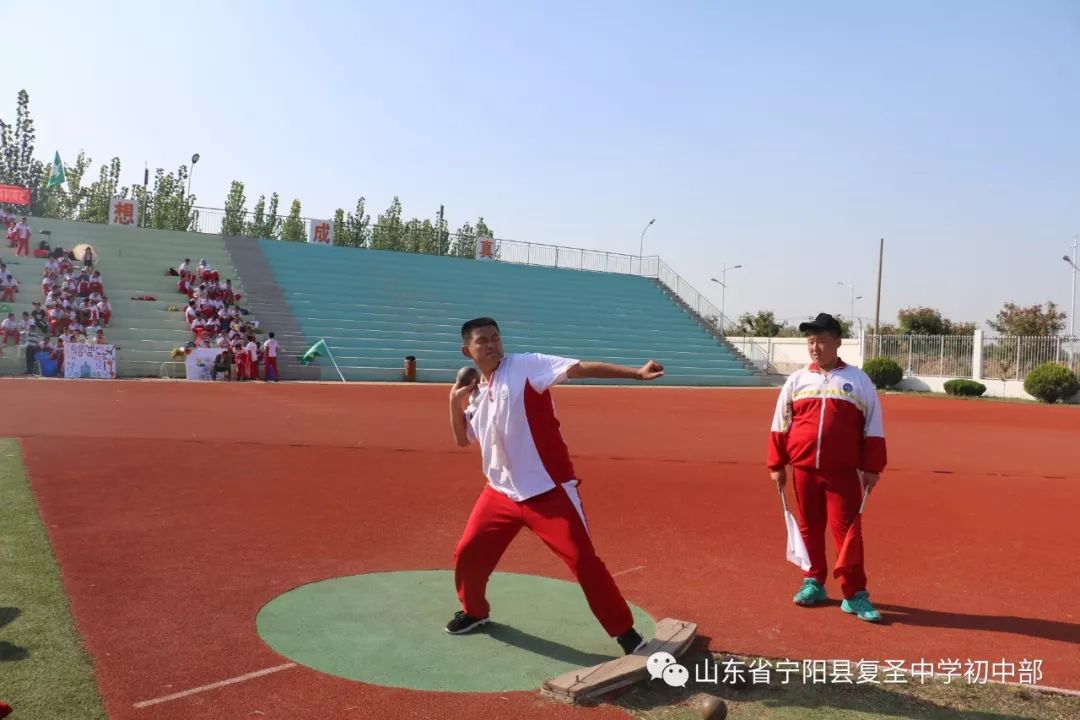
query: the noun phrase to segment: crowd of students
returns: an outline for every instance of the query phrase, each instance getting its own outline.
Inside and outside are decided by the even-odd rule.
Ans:
[[[234,289],[230,278],[221,283],[220,274],[203,258],[194,270],[189,257],[172,273],[178,277],[177,290],[189,298],[184,311],[185,319],[194,336],[189,346],[197,348],[218,348],[222,350],[215,359],[214,378],[243,381],[260,379],[260,363],[264,369],[261,379],[276,382],[279,378],[277,366],[278,344],[272,331],[265,342],[259,343],[256,331],[259,327],[258,320],[246,319],[248,311],[239,307],[238,302],[241,296]]]
[[[25,345],[26,374],[33,374],[36,362],[45,360],[59,368],[63,366],[64,346],[73,343],[106,344],[105,329],[112,317],[112,308],[105,293],[104,278],[93,265],[92,257],[86,256],[80,265],[70,254],[54,253],[43,268],[41,284],[43,299],[32,302],[32,311],[22,313],[20,318],[10,312],[0,322],[0,355],[8,345]],[[15,302],[20,291],[18,282],[8,270],[6,263],[0,259],[0,301]]]

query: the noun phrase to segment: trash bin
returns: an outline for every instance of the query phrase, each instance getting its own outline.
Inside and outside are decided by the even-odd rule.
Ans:
[[[416,357],[411,355],[405,357],[404,372],[404,380],[407,382],[416,382]]]

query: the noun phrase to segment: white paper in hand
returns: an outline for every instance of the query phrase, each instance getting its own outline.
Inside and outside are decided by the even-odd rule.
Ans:
[[[781,496],[785,518],[787,536],[786,559],[805,571],[809,569],[811,565],[805,545],[796,519],[791,512],[787,509],[785,496],[781,490]]]
[[[789,511],[785,510],[785,515],[787,530],[787,547],[786,552],[787,560],[798,566],[805,571],[809,569],[811,565],[808,554],[795,518]]]

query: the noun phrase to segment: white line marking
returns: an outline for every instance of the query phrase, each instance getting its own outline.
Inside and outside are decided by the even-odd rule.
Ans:
[[[617,577],[621,575],[627,574],[638,570],[645,569],[646,566],[638,566],[631,568],[614,573],[611,577]]]
[[[135,703],[134,707],[139,709],[166,702],[226,686],[242,682],[291,668],[296,667],[296,663],[288,663],[286,664],[257,671],[211,684],[194,688],[170,695],[150,700]]]

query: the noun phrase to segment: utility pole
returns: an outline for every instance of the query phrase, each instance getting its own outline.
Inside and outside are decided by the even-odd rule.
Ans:
[[[881,296],[882,275],[883,263],[883,251],[884,239],[881,237],[879,244],[879,261],[878,266],[877,289],[875,319],[875,336],[879,335],[880,331],[880,318]]]
[[[443,254],[444,243],[443,230],[444,206],[441,203],[438,216],[438,223],[436,231],[437,233],[438,251],[440,255]]]

